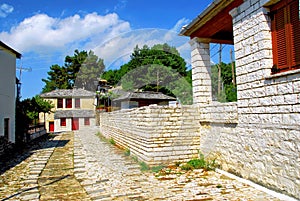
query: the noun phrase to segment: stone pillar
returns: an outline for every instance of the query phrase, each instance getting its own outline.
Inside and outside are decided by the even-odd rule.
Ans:
[[[206,104],[208,104],[212,102],[212,98],[211,75],[211,70],[210,53],[210,49],[209,42],[205,41],[205,39],[203,39],[195,37],[189,41],[192,49],[191,56],[192,69],[193,91],[193,104],[201,105]]]

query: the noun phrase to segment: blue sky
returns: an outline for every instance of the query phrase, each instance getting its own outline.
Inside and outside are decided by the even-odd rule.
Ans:
[[[69,55],[73,55],[75,49],[82,50],[92,50],[101,58],[103,58],[107,69],[116,68],[123,63],[128,61],[128,58],[134,46],[138,44],[140,47],[144,44],[151,46],[158,43],[162,43],[166,42],[173,46],[175,45],[189,64],[190,47],[188,43],[189,37],[178,36],[181,27],[189,23],[209,5],[212,1],[190,0],[146,0],[88,0],[84,1],[74,0],[53,0],[49,1],[27,0],[0,0],[0,40],[7,44],[18,51],[23,55],[22,59],[18,61],[17,67],[32,68],[32,72],[22,72],[22,98],[31,97],[40,93],[44,84],[41,79],[47,77],[47,72],[50,66],[54,64],[63,65],[65,56]]]

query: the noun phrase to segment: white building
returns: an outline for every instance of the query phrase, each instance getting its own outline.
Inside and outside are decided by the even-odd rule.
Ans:
[[[0,78],[0,137],[4,137],[8,142],[15,143],[15,113],[16,91],[16,58],[20,59],[22,55],[4,43],[0,41],[0,71],[1,69]]]
[[[41,97],[45,100],[47,100],[54,104],[54,108],[52,109],[52,113],[44,115],[44,113],[40,113],[39,118],[40,118],[39,122],[44,122],[46,119],[45,125],[48,132],[57,132],[77,130],[91,126],[95,126],[95,107],[94,103],[95,97],[95,92],[91,92],[83,89],[59,89],[50,92],[41,94]]]

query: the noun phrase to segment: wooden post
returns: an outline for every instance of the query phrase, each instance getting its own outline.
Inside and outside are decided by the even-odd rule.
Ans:
[[[233,58],[233,53],[231,48],[230,50],[230,56],[231,60],[232,74],[232,82],[234,86],[236,86],[235,75],[234,65]]]
[[[222,44],[220,44],[219,51],[219,58],[218,73],[218,95],[222,94],[221,93],[221,69],[222,55]]]

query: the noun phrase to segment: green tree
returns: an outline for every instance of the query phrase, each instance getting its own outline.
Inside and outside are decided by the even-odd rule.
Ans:
[[[192,96],[191,83],[191,73],[188,73],[186,67],[186,63],[175,47],[172,47],[167,44],[158,44],[150,48],[146,44],[140,49],[137,45],[134,49],[129,62],[121,66],[119,70],[112,70],[105,72],[102,76],[102,78],[108,80],[109,83],[113,85],[121,84],[124,90],[134,90],[138,89],[146,91],[158,91],[181,99],[183,103],[187,104],[191,103]]]
[[[21,101],[18,98],[16,101],[16,144],[20,145],[24,142],[24,138],[25,138],[24,134],[27,133],[29,126],[36,123],[38,119],[40,111],[41,112],[46,113],[50,113],[52,108],[54,107],[54,105],[48,101],[43,100],[40,96],[36,96],[32,98],[28,98]]]
[[[66,56],[64,66],[60,66],[56,64],[51,66],[48,75],[47,79],[41,79],[45,84],[44,88],[42,89],[42,93],[48,92],[57,89],[72,89],[75,85],[75,80],[76,82],[76,86],[81,88],[85,88],[89,90],[94,90],[94,87],[93,87],[95,79],[100,76],[104,69],[104,65],[103,60],[98,58],[93,51],[88,51],[90,52],[75,50],[73,56]],[[78,75],[78,82],[77,80]]]
[[[25,108],[27,117],[31,120],[31,123],[36,124],[36,123],[39,118],[39,113],[50,113],[52,108],[55,106],[51,103],[52,102],[46,101],[39,96],[37,95],[36,97],[24,99],[22,102],[24,107]]]
[[[82,64],[79,72],[77,75],[75,85],[78,88],[83,88],[91,91],[95,91],[96,89],[94,82],[97,81],[97,77],[98,79],[103,72],[105,68],[105,67],[103,59],[98,58],[98,56],[94,54],[94,52],[90,50],[85,60]]]

